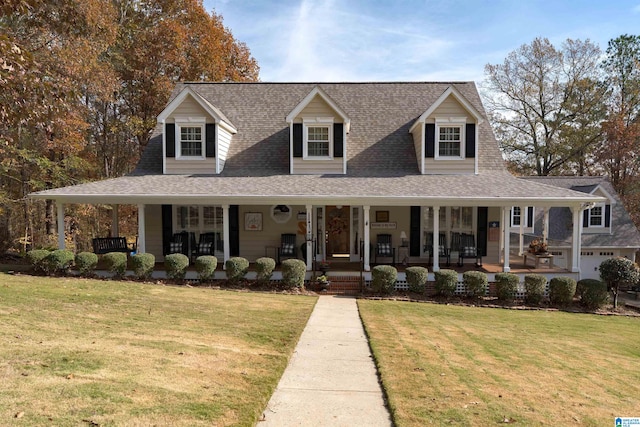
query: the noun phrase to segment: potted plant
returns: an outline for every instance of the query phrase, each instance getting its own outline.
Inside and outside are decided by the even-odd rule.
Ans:
[[[548,249],[547,247],[547,243],[543,242],[542,240],[536,239],[529,244],[529,252],[535,254],[542,254],[546,253]]]
[[[320,290],[326,289],[329,287],[330,281],[329,281],[327,276],[323,274],[324,275],[321,275],[316,278],[316,282],[319,289]]]

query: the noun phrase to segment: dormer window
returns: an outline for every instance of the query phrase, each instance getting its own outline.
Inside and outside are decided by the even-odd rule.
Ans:
[[[603,204],[598,204],[591,209],[590,208],[589,217],[589,227],[604,227],[605,223],[604,217],[605,205]]]
[[[333,118],[303,118],[304,132],[303,157],[313,159],[331,159],[333,155]]]
[[[439,156],[444,157],[461,157],[462,126],[439,126],[439,137],[438,142]]]
[[[194,126],[190,125],[188,126],[179,126],[180,137],[178,157],[194,157],[203,158],[203,126]]]

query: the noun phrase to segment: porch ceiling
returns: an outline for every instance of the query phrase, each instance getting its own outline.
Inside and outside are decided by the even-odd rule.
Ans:
[[[344,175],[279,175],[244,177],[217,175],[151,175],[129,176],[32,193],[31,197],[38,199],[53,199],[62,203],[147,204],[270,204],[275,203],[300,204],[354,204],[378,206],[450,205],[473,206],[509,206],[521,204],[540,206],[570,206],[584,203],[604,201],[601,197],[537,182],[519,179],[507,173],[495,172],[477,175],[413,175],[374,177],[356,177]]]

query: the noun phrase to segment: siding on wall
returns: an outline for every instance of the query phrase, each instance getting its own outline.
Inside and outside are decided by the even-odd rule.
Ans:
[[[191,96],[187,96],[183,101],[174,111],[171,116],[167,118],[166,122],[171,123],[175,122],[175,116],[207,117],[207,123],[213,123],[214,121],[209,117],[207,112],[202,108],[198,102],[194,100]]]
[[[331,160],[304,160],[301,158],[293,158],[293,172],[296,174],[342,174],[343,170],[344,158],[335,158]]]
[[[471,117],[470,115],[458,101],[454,97],[450,95],[447,99],[442,102],[435,110],[431,116],[432,118],[441,117],[465,117],[463,116]]]
[[[430,158],[425,158],[425,174],[471,174],[475,173],[475,158],[468,158],[460,160],[445,160]]]
[[[177,160],[173,158],[166,158],[166,174],[212,174],[216,172],[216,158],[208,158],[201,160]]]
[[[483,262],[490,263],[499,263],[500,259],[500,235],[497,241],[487,241],[487,253],[485,257],[483,257]],[[503,226],[503,221],[501,217],[501,208],[497,207],[489,207],[488,212],[488,223],[496,221],[500,223],[501,227]],[[502,227],[499,232],[502,233]],[[487,233],[490,234],[490,228]]]
[[[161,205],[145,205],[145,234],[146,252],[155,255],[157,262],[164,261],[162,243],[162,218]]]
[[[223,171],[227,156],[228,152],[231,142],[232,136],[227,130],[222,128],[223,127],[218,126],[218,145],[219,169],[218,173]]]
[[[333,110],[320,96],[316,95],[307,105],[300,113],[295,119],[295,122],[301,123],[303,117],[334,117],[337,121],[341,121],[341,119],[338,114],[338,113]]]
[[[418,163],[418,167],[421,173],[424,173],[422,159],[424,156],[422,153],[422,144],[423,126],[419,124],[412,133],[413,136],[414,146]]]

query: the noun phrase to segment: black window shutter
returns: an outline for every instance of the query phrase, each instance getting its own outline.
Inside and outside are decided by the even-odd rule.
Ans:
[[[293,123],[293,157],[303,157],[303,125],[299,123]]]
[[[430,158],[435,158],[435,124],[426,123],[425,128],[425,157]]]
[[[477,216],[477,241],[476,243],[478,251],[482,256],[486,256],[487,254],[488,225],[488,207],[478,207]]]
[[[466,124],[465,140],[466,138],[465,155],[466,158],[474,158],[475,156],[476,147],[475,124],[471,123]]]
[[[333,128],[334,148],[333,156],[341,159],[344,155],[343,127],[343,123],[335,123]]]
[[[175,124],[167,123],[165,126],[165,131],[166,153],[166,157],[175,157]]]
[[[167,255],[170,251],[170,242],[172,238],[173,230],[172,205],[162,205],[161,208],[162,235],[163,247],[163,255]]]
[[[608,204],[606,205],[605,206],[605,227],[610,227],[611,221],[611,206],[612,205]]]
[[[533,228],[534,213],[534,209],[532,206],[528,206],[530,207],[527,207],[527,227],[531,228],[532,226]]]
[[[206,124],[206,157],[215,157],[215,145],[216,141],[215,134],[215,124]]]
[[[229,238],[230,256],[239,256],[239,235],[240,231],[239,212],[239,205],[230,205],[229,210]]]
[[[420,240],[421,236],[420,230],[421,206],[411,206],[410,215],[410,236],[409,234],[410,256],[416,257],[420,256],[420,248],[421,244]]]
[[[589,226],[589,216],[590,210],[586,209],[583,212],[583,226],[584,228],[588,228]]]

